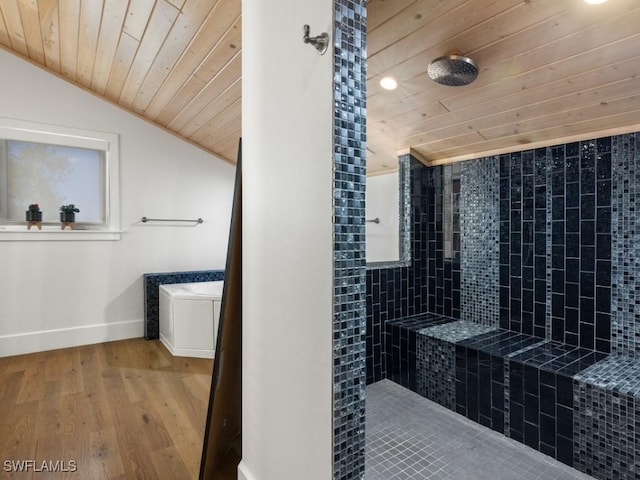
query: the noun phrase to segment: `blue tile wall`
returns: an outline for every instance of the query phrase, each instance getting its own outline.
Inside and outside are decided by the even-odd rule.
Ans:
[[[638,144],[640,133],[612,137],[612,168],[613,172],[612,197],[612,257],[611,261],[612,289],[611,304],[612,316],[612,352],[640,359],[640,216],[638,204],[640,200],[640,158]],[[599,201],[605,202],[611,188],[607,180],[598,178],[597,195]],[[599,282],[603,283],[607,281],[606,271],[599,271]],[[600,302],[606,302],[606,298],[602,298]]]
[[[456,343],[456,411],[470,419],[499,432],[508,434],[510,421],[519,415],[519,409],[510,409],[509,394],[508,357],[526,349],[538,342],[534,337],[504,330],[495,329],[486,333],[460,341]]]
[[[547,302],[547,273],[551,267],[547,250],[547,154],[546,149],[539,149],[534,151],[522,152],[500,156],[500,327],[544,338],[546,334]]]
[[[493,328],[462,320],[452,321],[452,322],[436,326],[431,326],[420,330],[416,343],[416,365],[417,393],[450,409],[455,410],[456,372],[456,366],[455,343],[461,340],[467,339],[489,331]]]
[[[427,240],[427,270],[426,277],[428,288],[428,312],[459,318],[461,313],[461,222],[460,213],[461,193],[460,164],[429,168],[426,173],[427,187],[426,196],[422,198],[427,201],[416,214],[425,217],[427,228],[423,238]],[[421,271],[424,279],[424,272],[418,265],[416,271]]]
[[[385,352],[385,325],[388,320],[398,319],[428,311],[429,287],[434,281],[424,280],[424,273],[430,261],[434,261],[434,276],[435,264],[438,253],[437,249],[428,250],[429,217],[426,213],[436,197],[434,179],[431,170],[412,157],[409,159],[410,183],[410,224],[411,260],[409,266],[377,268],[368,269],[366,273],[367,361],[367,371],[366,378],[367,384],[387,378]],[[459,301],[459,273],[454,277],[455,270],[452,262],[451,269],[452,283],[457,286],[457,299],[455,295],[455,287],[452,287],[451,304]],[[444,261],[440,270],[444,274]],[[435,295],[431,298],[435,303]]]
[[[366,0],[334,0],[333,52],[334,92],[334,156],[333,201],[334,215],[333,352],[333,478],[337,480],[364,479],[366,347],[366,305],[365,214],[366,139]]]
[[[206,270],[202,271],[167,272],[161,273],[147,273],[143,275],[144,301],[144,335],[147,340],[159,338],[159,291],[158,287],[163,284],[189,283],[215,281],[224,280],[224,270]]]
[[[574,410],[573,387],[573,375],[605,358],[606,354],[570,345],[548,341],[543,341],[526,350],[508,357],[508,382],[509,386],[506,398],[509,414],[509,424],[505,434],[510,437],[559,460],[569,465],[573,465],[573,422]]]
[[[445,218],[451,211],[446,167],[421,168],[412,178],[414,249],[419,260],[404,273],[384,274],[380,271],[367,272],[372,281],[371,298],[385,299],[376,306],[378,347],[384,357],[379,374],[403,384],[464,415],[600,479],[640,479],[640,364],[638,358],[640,351],[640,246],[637,203],[640,195],[639,134],[629,134],[566,144],[475,160],[460,164],[459,215],[461,242],[458,291],[460,295],[459,316],[478,325],[493,324],[492,331],[462,339],[455,337],[455,307],[445,311],[447,269],[444,262],[448,239]],[[402,292],[405,284],[420,292],[423,310],[412,310],[413,317],[406,318],[413,297]],[[489,298],[482,308],[467,318],[464,309],[483,295]],[[485,293],[470,293],[483,288],[477,278],[498,279]],[[406,322],[418,318],[440,318],[438,326]],[[452,328],[452,338],[426,333]],[[451,268],[451,286],[457,285]]]
[[[640,364],[636,358],[617,356],[611,356],[576,375],[573,385],[573,395],[575,400],[574,429],[574,463],[576,468],[599,479],[612,480],[636,480],[640,478]]]
[[[500,156],[500,324],[503,328],[601,352],[610,352],[611,346],[611,137],[579,142]]]
[[[454,172],[452,166],[428,168],[410,155],[410,219],[411,262],[405,267],[367,269],[367,384],[387,378],[385,354],[385,325],[387,321],[427,312],[460,318],[460,190],[459,172]],[[443,197],[447,178],[450,183],[447,190],[451,196],[451,202],[445,218]],[[451,239],[445,239],[445,221],[451,226]],[[445,241],[450,241],[451,253],[445,257]]]
[[[417,391],[416,365],[417,361],[417,338],[419,332],[426,327],[444,324],[454,320],[451,318],[436,314],[427,313],[388,321],[385,326],[385,358],[387,378],[413,391]]]
[[[500,167],[496,156],[462,163],[461,174],[461,204],[460,208],[461,226],[461,319],[488,326],[499,327],[499,256],[500,184],[499,179]]]

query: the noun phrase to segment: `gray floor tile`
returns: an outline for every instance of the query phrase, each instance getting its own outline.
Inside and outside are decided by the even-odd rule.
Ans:
[[[384,380],[366,387],[366,480],[594,480],[588,476],[538,452],[471,421],[390,381]]]

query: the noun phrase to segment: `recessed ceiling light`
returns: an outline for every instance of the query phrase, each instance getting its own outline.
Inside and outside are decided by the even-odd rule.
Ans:
[[[380,80],[380,83],[381,87],[387,90],[393,90],[397,88],[397,82],[394,78],[390,77],[385,77]]]
[[[608,0],[584,0],[586,3],[591,4],[599,4],[604,3]]]

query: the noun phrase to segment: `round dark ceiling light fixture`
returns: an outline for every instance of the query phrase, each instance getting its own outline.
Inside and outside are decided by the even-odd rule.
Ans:
[[[427,72],[431,79],[440,84],[448,86],[464,86],[473,82],[478,76],[478,68],[475,62],[471,59],[460,54],[460,52],[452,52],[435,59],[428,65]]]

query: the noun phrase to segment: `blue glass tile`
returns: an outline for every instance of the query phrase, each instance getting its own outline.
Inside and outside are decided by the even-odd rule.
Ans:
[[[144,289],[144,335],[147,340],[159,338],[159,292],[158,287],[163,284],[186,283],[190,283],[214,281],[224,280],[224,270],[204,270],[202,271],[166,272],[158,273],[147,273],[143,275]]]

